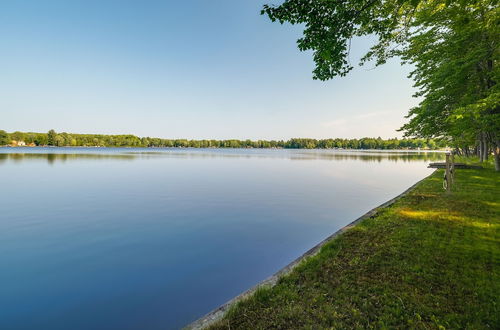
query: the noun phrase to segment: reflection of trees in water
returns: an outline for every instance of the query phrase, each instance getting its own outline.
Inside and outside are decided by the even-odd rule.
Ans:
[[[312,151],[288,152],[289,150],[282,151],[281,149],[269,151],[260,151],[252,148],[248,154],[226,152],[220,149],[215,149],[212,151],[192,151],[186,148],[184,152],[175,151],[169,152],[139,152],[130,154],[143,155],[147,155],[159,157],[176,158],[225,158],[242,159],[257,158],[301,160],[328,160],[337,161],[358,160],[366,162],[380,162],[386,160],[395,162],[400,161],[406,162],[411,161],[435,161],[444,159],[444,153],[436,152],[388,152],[366,151],[320,151],[316,152]]]
[[[443,153],[429,152],[431,153],[369,153],[363,154],[359,153],[355,154],[343,153],[311,153],[310,155],[302,154],[298,157],[290,157],[294,160],[309,159],[318,159],[342,161],[353,160],[358,160],[366,162],[376,162],[389,161],[396,162],[400,161],[404,162],[417,161],[434,161],[441,160],[445,157]]]
[[[389,161],[396,162],[400,161],[404,162],[417,161],[435,161],[443,159],[444,154],[435,152],[379,152],[371,151],[367,152],[361,151],[301,151],[275,150],[244,150],[248,153],[230,151],[215,149],[209,151],[205,150],[197,150],[185,149],[182,151],[175,150],[149,151],[131,151],[112,153],[0,153],[0,164],[10,161],[17,163],[24,161],[30,161],[45,160],[50,164],[57,162],[63,163],[68,161],[77,160],[127,160],[157,158],[222,158],[243,159],[256,158],[279,159],[302,160],[323,160],[340,161],[357,160],[365,162],[376,162]]]
[[[7,161],[11,161],[15,163],[19,163],[25,161],[29,161],[46,160],[50,164],[57,162],[63,163],[67,161],[76,160],[101,160],[105,159],[122,160],[132,160],[137,157],[132,155],[120,154],[112,155],[114,154],[82,154],[46,153],[0,153],[0,164]]]
[[[173,158],[278,158],[296,160],[346,160],[379,161],[385,160],[396,161],[431,161],[442,160],[445,154],[441,152],[425,152],[393,151],[357,150],[322,150],[324,149],[312,150],[283,149],[239,149],[240,154],[237,149],[194,149],[186,148],[179,152],[178,149],[166,149],[169,151],[131,151],[126,153],[133,155],[162,157]]]

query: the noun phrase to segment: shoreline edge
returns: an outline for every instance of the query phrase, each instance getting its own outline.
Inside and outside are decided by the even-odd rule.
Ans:
[[[324,245],[328,243],[343,233],[366,219],[375,217],[380,210],[390,206],[413,190],[423,181],[433,175],[435,172],[434,170],[432,173],[420,180],[395,197],[387,201],[372,209],[353,221],[338,230],[307,251],[287,265],[269,277],[260,282],[249,289],[231,299],[183,328],[187,330],[196,330],[203,329],[218,321],[223,318],[226,312],[234,305],[255,293],[260,287],[273,287],[278,281],[282,277],[290,273],[295,267],[308,258],[316,255]]]

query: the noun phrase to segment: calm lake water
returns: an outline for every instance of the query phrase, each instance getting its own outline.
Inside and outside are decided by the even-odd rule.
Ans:
[[[0,329],[174,329],[182,327],[271,275],[332,233],[376,206],[390,199],[433,171],[425,167],[429,161],[443,158],[440,153],[370,152],[299,150],[72,148],[0,148]]]

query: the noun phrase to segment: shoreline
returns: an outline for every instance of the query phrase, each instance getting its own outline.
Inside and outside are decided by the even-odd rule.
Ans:
[[[364,214],[335,232],[304,253],[287,265],[269,277],[260,282],[249,289],[238,295],[196,320],[185,326],[184,329],[194,330],[203,329],[221,320],[229,309],[241,301],[253,295],[259,289],[265,287],[274,287],[278,280],[282,277],[288,274],[305,260],[318,254],[323,246],[335,239],[346,231],[352,228],[363,221],[369,218],[375,217],[379,211],[390,206],[416,188],[419,184],[433,175],[437,170],[431,173],[414,184],[398,195],[374,208]]]
[[[292,150],[329,151],[341,151],[354,152],[358,151],[367,152],[380,152],[395,153],[399,152],[420,153],[443,153],[448,151],[448,149],[414,149],[410,148],[406,149],[403,148],[399,149],[366,149],[344,148],[298,148],[276,147],[265,147],[261,148],[257,147],[186,147],[157,147],[153,146],[149,147],[119,146],[114,146],[110,147],[104,146],[33,146],[22,146],[0,145],[0,149],[4,148],[7,149],[28,149],[26,150],[35,149],[75,149],[186,149],[195,150],[204,149],[213,150],[217,149],[228,150]]]

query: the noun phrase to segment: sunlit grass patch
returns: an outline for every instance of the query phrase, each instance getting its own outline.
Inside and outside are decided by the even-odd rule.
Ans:
[[[467,223],[471,226],[472,226],[485,229],[491,229],[493,230],[499,228],[499,225],[497,224],[493,224],[490,222],[482,222],[474,221],[469,223]]]
[[[440,219],[457,220],[464,220],[462,219],[464,218],[459,215],[455,215],[448,213],[450,212],[438,211],[431,211],[411,210],[403,209],[398,212],[398,213],[404,217],[408,217],[426,220]]]
[[[483,201],[482,203],[486,205],[487,206],[494,208],[500,208],[500,203],[498,202]]]

